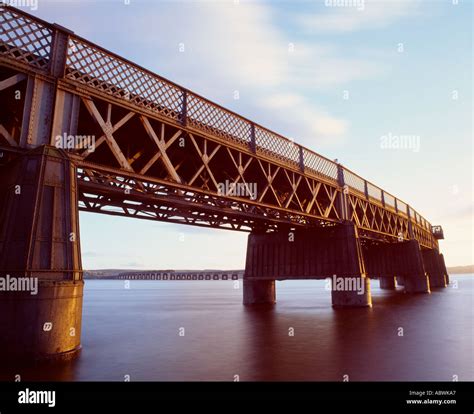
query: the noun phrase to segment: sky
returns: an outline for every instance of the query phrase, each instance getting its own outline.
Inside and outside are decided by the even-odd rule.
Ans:
[[[472,40],[473,4],[467,0],[389,0],[221,1],[92,0],[66,1],[38,0],[37,7],[25,7],[28,12],[71,29],[75,33],[300,143],[344,165],[409,204],[432,223],[443,225],[445,240],[439,242],[448,266],[473,264],[473,201],[472,69],[473,59]],[[80,213],[81,243],[84,269],[111,268],[164,269],[244,268],[247,234],[117,217]],[[400,148],[393,144],[392,137],[402,135],[410,137],[410,145]]]

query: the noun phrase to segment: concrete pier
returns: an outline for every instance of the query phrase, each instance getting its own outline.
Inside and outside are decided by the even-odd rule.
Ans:
[[[423,262],[430,281],[430,286],[434,288],[441,288],[447,286],[446,278],[447,276],[447,272],[444,264],[444,260],[436,249],[423,249],[422,252]]]
[[[248,240],[246,266],[244,277],[244,304],[275,302],[275,280],[296,279],[318,279],[335,278],[340,281],[344,281],[342,289],[334,290],[340,283],[335,283],[332,296],[334,306],[371,306],[370,287],[370,280],[365,277],[364,266],[357,230],[353,223],[343,223],[332,226],[264,233],[251,233]],[[354,285],[357,289],[351,289]]]
[[[333,281],[332,285],[332,289],[331,293],[332,297],[332,306],[336,308],[343,307],[371,307],[372,305],[370,286],[370,282],[369,278],[365,277],[361,277],[355,280],[355,286],[360,286],[362,289],[357,289],[351,288],[352,289],[339,290],[337,289]]]
[[[423,258],[419,243],[415,240],[389,243],[367,243],[363,249],[364,261],[366,270],[369,277],[380,277],[380,287],[384,289],[395,289],[394,275],[396,275],[397,282],[400,286],[404,286],[406,293],[430,293],[430,284],[425,270]]]
[[[430,293],[430,286],[429,279],[424,266],[423,259],[419,244],[415,239],[398,244],[400,245],[398,252],[400,255],[400,263],[398,273],[402,275],[404,279],[404,288],[407,293]]]
[[[416,274],[405,278],[405,284],[404,288],[407,293],[430,293],[430,284],[429,279],[427,274],[422,275]]]
[[[395,281],[395,277],[380,277],[379,280],[380,287],[381,289],[394,290],[396,287]]]
[[[445,264],[444,255],[440,253],[439,255],[440,265],[441,267],[444,271],[446,286],[448,286],[450,282],[449,275],[447,271],[446,265]]]
[[[250,280],[244,278],[243,283],[243,305],[264,304],[274,304],[276,301],[276,297],[275,280]]]

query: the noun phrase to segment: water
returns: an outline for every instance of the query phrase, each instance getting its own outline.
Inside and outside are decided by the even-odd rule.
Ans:
[[[346,374],[351,381],[451,381],[455,375],[460,380],[474,380],[473,331],[473,313],[474,275],[451,276],[452,285],[445,289],[434,290],[431,295],[409,295],[402,292],[379,290],[377,281],[372,281],[373,308],[347,309],[336,310],[331,307],[330,293],[324,289],[325,281],[291,281],[277,282],[277,304],[273,306],[242,307],[242,285],[236,290],[233,281],[131,281],[130,289],[124,289],[124,281],[86,281],[83,316],[82,355],[77,361],[62,366],[20,371],[23,380],[104,380],[123,381],[127,375],[134,381],[146,380],[161,381],[233,381],[238,374],[240,380],[318,380],[341,381]],[[184,328],[184,336],[179,336],[180,328]],[[294,329],[294,336],[289,336],[290,328]]]

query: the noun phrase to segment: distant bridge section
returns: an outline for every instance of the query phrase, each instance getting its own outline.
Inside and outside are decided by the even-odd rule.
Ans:
[[[167,271],[156,271],[124,272],[115,276],[103,277],[99,279],[110,279],[133,280],[161,280],[166,281],[170,280],[185,281],[191,281],[229,280],[238,280],[243,278],[244,271],[178,271],[171,270]]]

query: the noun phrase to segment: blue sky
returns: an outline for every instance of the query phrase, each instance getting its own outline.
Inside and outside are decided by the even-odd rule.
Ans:
[[[448,265],[473,264],[472,34],[473,6],[468,0],[400,1],[353,1],[355,7],[335,7],[337,1],[181,1],[112,0],[55,1],[39,0],[38,10],[30,12],[46,20],[57,22],[78,34],[299,142],[341,163],[410,204],[430,221],[443,226],[446,239],[440,243]],[[241,268],[245,260],[246,234],[80,213],[83,268],[119,267],[136,268]],[[382,148],[381,139],[388,134],[419,136],[419,148]]]

